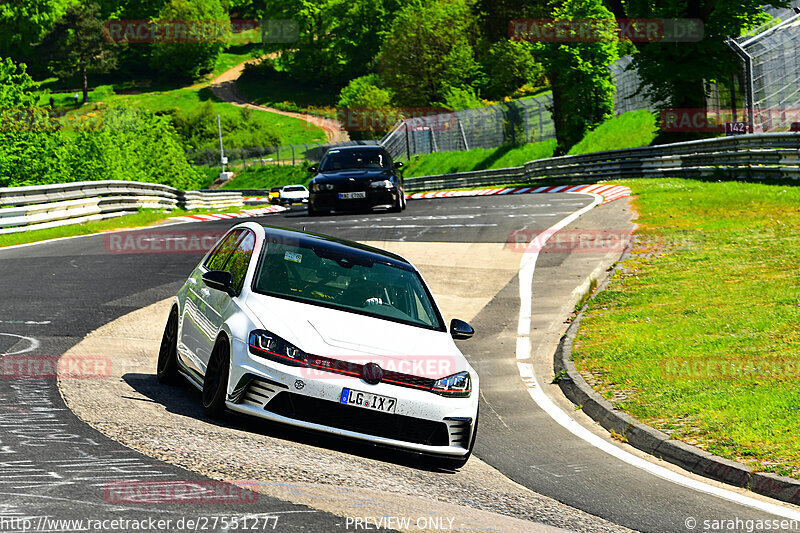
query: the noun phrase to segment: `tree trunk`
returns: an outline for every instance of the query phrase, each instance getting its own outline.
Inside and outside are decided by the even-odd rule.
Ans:
[[[88,87],[87,70],[85,66],[82,68],[83,82],[83,104],[89,103],[88,102]]]
[[[569,149],[568,142],[568,135],[566,122],[562,110],[562,97],[558,79],[558,74],[554,69],[550,69],[547,73],[547,77],[550,82],[552,90],[552,96],[553,100],[551,113],[554,124],[557,142],[557,146],[554,155],[563,155]]]

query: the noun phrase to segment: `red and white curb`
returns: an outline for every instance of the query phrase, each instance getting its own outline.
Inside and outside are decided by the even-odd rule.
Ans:
[[[511,187],[470,190],[451,190],[410,194],[406,196],[409,200],[439,198],[466,197],[517,194],[570,193],[579,193],[596,194],[603,198],[601,205],[621,198],[630,196],[631,192],[630,188],[626,186],[603,184],[593,184],[589,185],[526,187]],[[188,215],[172,218],[169,222],[189,222],[234,219],[263,216],[278,213],[288,209],[281,206],[268,206],[258,209],[246,210],[236,213],[227,213]]]
[[[267,207],[250,210],[246,210],[236,213],[199,214],[197,215],[187,215],[179,217],[169,218],[170,222],[185,222],[205,221],[229,219],[234,219],[256,217],[278,213],[286,210],[286,208],[281,206],[269,206]]]
[[[607,203],[617,199],[630,196],[631,190],[626,186],[603,184],[592,184],[592,185],[524,187],[491,188],[472,190],[454,190],[408,194],[407,199],[422,199],[439,198],[485,196],[511,194],[569,193],[593,193],[603,197],[601,204]]]

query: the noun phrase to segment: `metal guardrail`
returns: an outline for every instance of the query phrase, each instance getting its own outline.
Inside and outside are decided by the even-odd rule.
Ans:
[[[139,182],[119,181],[97,181],[22,187],[0,188],[0,234],[5,234],[67,225],[105,219],[135,212],[140,208],[151,208],[172,210],[178,207],[190,210],[205,208],[219,208],[243,205],[242,193],[235,192],[184,191],[163,185]]]
[[[406,191],[411,192],[445,189],[532,183],[541,180],[555,179],[570,182],[627,178],[666,177],[778,180],[800,180],[800,133],[769,133],[693,141],[672,144],[535,160],[519,167],[410,178],[405,179]]]

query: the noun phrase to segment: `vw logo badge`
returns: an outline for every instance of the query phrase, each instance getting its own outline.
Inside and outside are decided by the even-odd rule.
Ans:
[[[298,379],[298,380],[295,381],[294,385],[297,390],[300,390],[304,388],[305,384],[303,381]]]
[[[365,365],[362,369],[362,378],[368,383],[372,385],[380,383],[383,378],[383,369],[377,364],[372,362]]]

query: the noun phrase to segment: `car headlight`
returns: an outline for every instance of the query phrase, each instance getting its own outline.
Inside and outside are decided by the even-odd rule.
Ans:
[[[432,391],[443,396],[456,397],[469,397],[472,391],[470,374],[466,371],[464,371],[439,379],[433,386]]]
[[[333,190],[334,188],[333,184],[327,183],[315,183],[312,185],[312,189],[316,192],[327,190]]]
[[[381,180],[379,181],[373,181],[370,183],[370,187],[373,188],[390,188],[394,187],[394,184],[389,180]]]
[[[249,336],[249,351],[253,355],[274,361],[291,366],[307,366],[307,354],[282,338],[266,330],[253,330]]]

